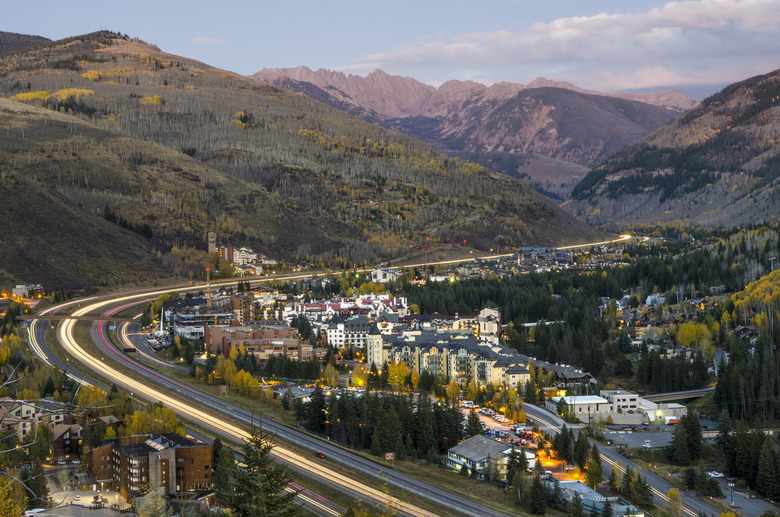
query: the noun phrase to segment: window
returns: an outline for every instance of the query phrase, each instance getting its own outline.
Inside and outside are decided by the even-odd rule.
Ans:
[[[205,470],[209,470],[210,466],[211,465],[205,465],[204,468]]]

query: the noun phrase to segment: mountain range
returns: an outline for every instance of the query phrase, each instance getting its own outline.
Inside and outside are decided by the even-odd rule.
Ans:
[[[614,223],[683,221],[691,224],[724,226],[776,222],[780,211],[780,69],[767,74],[753,77],[730,85],[720,92],[707,98],[698,106],[634,144],[630,145],[590,172],[574,190],[572,200],[566,207],[593,224]]]
[[[438,87],[424,84],[410,78],[390,75],[378,69],[365,77],[326,70],[313,71],[305,67],[282,69],[264,69],[250,77],[256,81],[293,90],[362,118],[422,139],[451,154],[472,160],[496,171],[525,179],[539,190],[559,201],[566,199],[575,185],[588,171],[630,143],[669,122],[674,116],[695,106],[696,102],[673,90],[644,94],[606,94],[582,89],[568,83],[538,78],[527,85],[503,82],[489,86],[471,81],[449,81]]]
[[[7,227],[0,247],[1,283],[40,282],[47,288],[86,289],[152,280],[161,281],[168,274],[199,277],[209,259],[205,255],[207,231],[217,231],[219,243],[246,246],[283,260],[321,262],[340,268],[357,263],[374,263],[407,254],[411,243],[464,241],[477,250],[528,244],[551,245],[601,239],[604,234],[576,220],[522,182],[446,154],[417,139],[360,120],[315,100],[186,58],[161,52],[156,46],[119,34],[104,31],[53,42],[28,40],[0,56],[0,120],[6,133],[0,143],[0,204]]]

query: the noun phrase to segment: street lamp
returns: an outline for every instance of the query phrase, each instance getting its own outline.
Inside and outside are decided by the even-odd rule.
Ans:
[[[732,507],[734,506],[733,499],[733,491],[735,484],[736,483],[730,482],[729,481],[728,486],[730,490],[730,498],[731,500],[730,507]]]

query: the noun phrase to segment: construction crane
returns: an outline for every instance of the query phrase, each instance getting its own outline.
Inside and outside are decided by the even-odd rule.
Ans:
[[[426,242],[422,245],[410,245],[411,250],[423,249],[425,254],[425,280],[427,284],[429,274],[428,267],[429,263],[428,256],[428,251],[430,248],[442,246],[462,245],[466,245],[467,241],[465,240],[456,242],[440,243],[430,243],[430,237],[426,237]]]

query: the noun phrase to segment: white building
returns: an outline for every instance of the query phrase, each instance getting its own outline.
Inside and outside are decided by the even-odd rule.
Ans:
[[[389,282],[396,281],[401,275],[400,271],[395,270],[391,270],[382,268],[378,268],[371,271],[371,281],[378,284],[383,284]]]
[[[590,418],[600,417],[609,412],[609,401],[599,396],[591,395],[585,395],[581,396],[576,396],[554,397],[546,400],[545,405],[551,411],[557,414],[557,405],[562,398],[568,406],[569,410],[574,412],[579,421],[588,422]]]

